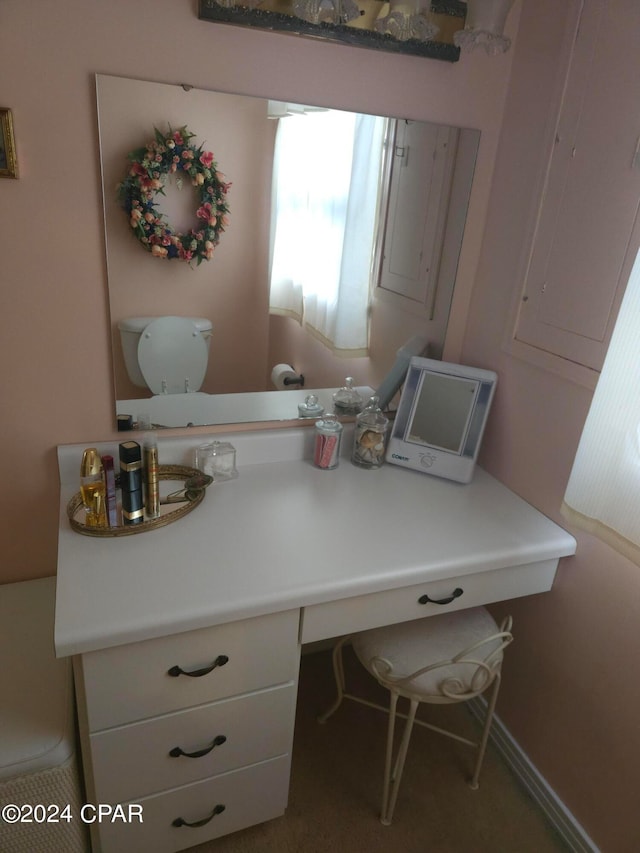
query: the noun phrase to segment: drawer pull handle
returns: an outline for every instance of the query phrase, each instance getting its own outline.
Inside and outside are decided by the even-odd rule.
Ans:
[[[192,822],[189,822],[180,817],[177,818],[172,821],[172,826],[176,827],[180,827],[184,826],[194,828],[202,827],[211,821],[216,816],[224,812],[226,807],[222,804],[218,804],[213,809],[209,816],[200,820]]]
[[[172,757],[177,757],[184,756],[190,758],[199,758],[207,755],[217,746],[224,744],[227,739],[225,735],[217,735],[214,739],[210,746],[191,753],[183,751],[180,747],[175,747],[170,750],[169,755]]]
[[[450,603],[463,594],[463,590],[460,588],[455,588],[450,596],[446,598],[437,600],[431,598],[426,594],[422,595],[418,600],[419,604],[434,603],[440,605],[445,605]]]
[[[192,671],[188,671],[181,669],[178,665],[171,667],[168,671],[168,676],[177,677],[180,675],[185,675],[191,677],[201,677],[208,674],[216,668],[225,665],[229,659],[227,655],[219,655],[210,666],[200,669]]]

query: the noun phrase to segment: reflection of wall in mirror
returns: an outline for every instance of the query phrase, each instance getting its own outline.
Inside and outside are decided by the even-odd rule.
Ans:
[[[125,369],[117,323],[122,317],[172,314],[207,317],[213,324],[208,370],[201,390],[211,394],[272,390],[269,377],[273,363],[293,363],[304,376],[308,386],[327,387],[340,385],[344,376],[353,373],[365,385],[370,380],[369,359],[339,359],[307,335],[294,321],[282,336],[283,324],[268,315],[268,248],[273,152],[277,122],[267,118],[267,101],[143,81],[99,75],[97,82],[106,223],[108,268],[116,399],[137,399],[151,393],[132,385]],[[154,128],[169,125],[175,128],[186,124],[196,136],[195,142],[213,152],[218,165],[232,185],[229,195],[230,223],[211,260],[192,270],[183,262],[152,259],[135,240],[112,189],[125,174],[127,153],[151,139]],[[157,196],[158,209],[175,228],[186,230],[193,226],[195,206],[193,191],[186,185],[179,193],[169,181],[165,196]]]
[[[117,324],[122,317],[173,314],[205,317],[213,323],[208,371],[201,389],[210,394],[271,390],[269,378],[273,363],[292,363],[310,387],[336,387],[350,374],[360,383],[376,387],[393,363],[397,349],[414,335],[427,332],[436,345],[429,353],[438,358],[445,336],[448,300],[436,334],[425,323],[425,312],[413,314],[375,297],[372,304],[370,358],[337,358],[291,319],[268,315],[268,273],[270,200],[273,152],[277,123],[267,117],[267,102],[258,99],[100,75],[97,81],[114,366],[117,399],[141,398],[146,392],[130,383],[125,369]],[[186,125],[206,149],[211,150],[230,183],[230,223],[211,261],[193,269],[183,262],[157,260],[145,252],[131,233],[126,216],[118,206],[114,188],[126,171],[126,154],[151,139],[154,127]],[[189,185],[179,192],[169,183],[166,196],[157,196],[158,208],[175,228],[186,231],[195,224],[195,193]],[[462,224],[467,200],[462,198]],[[451,284],[455,275],[456,253]]]
[[[269,198],[275,122],[265,120],[265,103],[260,100],[221,95],[169,85],[100,76],[97,81],[107,245],[107,254],[116,394],[117,399],[139,398],[146,392],[130,384],[124,365],[116,322],[123,317],[172,314],[207,317],[213,324],[208,372],[201,390],[211,393],[264,390],[268,387],[267,354],[268,319],[267,312],[267,278]],[[212,259],[192,268],[184,262],[153,259],[132,235],[125,213],[118,207],[115,188],[126,172],[127,154],[153,138],[153,127],[164,128],[169,125],[175,128],[185,125],[197,136],[193,141],[212,151],[220,169],[232,184],[229,195],[230,223]],[[173,226],[187,230],[195,224],[195,192],[186,182],[180,192],[170,187],[166,199],[158,195],[158,208]]]

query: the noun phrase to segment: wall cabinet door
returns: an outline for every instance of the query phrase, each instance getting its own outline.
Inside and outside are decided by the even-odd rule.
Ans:
[[[571,58],[537,222],[514,339],[596,371],[600,371],[629,273],[640,243],[638,212],[640,200],[640,113],[638,97],[640,74],[640,52],[637,48],[637,37],[640,30],[640,4],[635,0],[584,0]]]

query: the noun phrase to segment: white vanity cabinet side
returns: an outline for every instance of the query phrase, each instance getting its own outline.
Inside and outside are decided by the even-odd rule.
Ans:
[[[83,759],[88,803],[142,804],[143,823],[95,823],[91,826],[93,850],[105,852],[170,853],[281,815],[287,804],[299,664],[299,609],[293,610],[86,653],[74,658]]]

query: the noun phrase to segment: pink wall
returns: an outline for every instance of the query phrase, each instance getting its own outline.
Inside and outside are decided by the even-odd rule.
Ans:
[[[496,608],[513,614],[516,640],[509,652],[499,710],[511,733],[600,848],[608,853],[627,853],[638,848],[637,790],[640,784],[636,673],[640,667],[636,628],[640,622],[640,573],[637,567],[589,535],[571,529],[578,540],[577,557],[562,561],[554,587],[549,594],[523,599]],[[521,256],[540,159],[548,102],[560,53],[561,23],[557,0],[538,0],[524,3],[485,234],[462,355],[466,362],[489,366],[499,372],[498,389],[483,447],[482,462],[492,473],[563,526],[568,525],[559,512],[577,444],[592,394],[589,389],[510,355],[503,343],[512,323],[511,312],[514,295],[521,291]]]
[[[294,365],[297,372],[305,376],[305,388],[324,388],[342,385],[342,379],[348,376],[354,377],[356,385],[371,385],[376,388],[378,380],[370,358],[340,358],[333,355],[329,349],[304,330],[295,319],[274,315],[270,317],[269,364],[285,363]]]
[[[109,2],[4,0],[0,6],[0,103],[13,109],[21,179],[0,181],[2,429],[2,582],[55,574],[58,513],[58,491],[55,446],[114,438],[113,386],[93,74],[104,73],[333,106],[480,128],[482,137],[445,356],[498,369],[499,389],[482,460],[496,475],[558,521],[559,505],[590,395],[588,390],[510,356],[501,348],[517,278],[518,264],[552,77],[559,50],[559,14],[567,0],[521,0],[509,16],[511,35],[523,7],[519,41],[508,55],[491,59],[477,53],[450,64],[199,22],[194,0],[113,0]],[[587,535],[578,534],[578,556],[563,563],[553,592],[511,604],[518,638],[509,654],[500,714],[518,741],[597,843],[609,853],[637,850],[638,733],[635,673],[639,665],[636,638],[640,614],[640,575],[635,567]],[[488,218],[487,209],[504,103],[512,60],[515,64]]]
[[[455,64],[389,54],[198,21],[195,0],[178,4],[173,0],[115,0],[93,5],[80,0],[40,3],[30,0],[4,0],[0,10],[0,104],[12,108],[21,179],[0,181],[1,337],[3,424],[3,480],[12,486],[2,491],[3,554],[0,582],[55,574],[56,566],[58,484],[55,448],[58,444],[108,439],[114,436],[114,404],[94,74],[101,73],[255,95],[474,127],[483,131],[469,222],[461,264],[457,314],[452,325],[452,347],[460,346],[479,248],[511,58],[510,54],[491,62],[479,55]],[[517,14],[512,11],[510,26],[517,24]]]
[[[143,397],[146,393],[129,382],[124,366],[117,322],[125,317],[170,314],[208,318],[213,323],[208,372],[201,390],[210,393],[267,390],[264,383],[268,329],[267,286],[268,230],[272,160],[276,123],[268,118],[265,101],[151,82],[101,75],[98,80],[100,146],[105,192],[105,213],[111,324],[118,399]],[[211,260],[198,266],[179,262],[151,262],[149,256],[132,236],[127,217],[118,204],[115,188],[126,173],[128,152],[143,146],[153,135],[153,127],[177,129],[185,124],[196,136],[192,142],[212,151],[219,168],[232,185],[228,196],[231,220]],[[159,207],[173,226],[183,231],[195,226],[195,192],[187,180],[180,191],[169,181],[166,196],[159,199]]]

